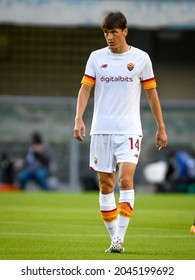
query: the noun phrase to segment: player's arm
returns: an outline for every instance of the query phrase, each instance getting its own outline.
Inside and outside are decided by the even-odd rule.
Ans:
[[[153,89],[146,90],[146,93],[150,107],[155,119],[157,125],[156,140],[156,147],[160,150],[166,147],[168,142],[165,126],[163,119],[162,111],[158,95],[156,88],[151,88]]]
[[[83,121],[83,115],[86,108],[92,87],[88,85],[84,84],[82,84],[80,89],[79,92],[77,100],[76,114],[75,118],[74,135],[75,139],[80,140],[78,141],[83,141],[83,137],[85,137],[86,130],[85,125]]]

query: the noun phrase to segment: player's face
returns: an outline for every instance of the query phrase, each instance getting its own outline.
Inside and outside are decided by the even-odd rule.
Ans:
[[[116,28],[117,29],[108,30],[104,30],[104,35],[107,43],[110,49],[113,53],[119,53],[124,52],[124,48],[126,47],[126,39],[127,33],[128,31],[126,27],[124,30]]]

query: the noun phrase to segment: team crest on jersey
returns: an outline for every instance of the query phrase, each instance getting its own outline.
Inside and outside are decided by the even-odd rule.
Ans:
[[[127,66],[128,70],[131,71],[134,69],[134,64],[132,63],[128,63]]]
[[[94,157],[94,162],[96,165],[98,161],[97,158],[98,157]]]

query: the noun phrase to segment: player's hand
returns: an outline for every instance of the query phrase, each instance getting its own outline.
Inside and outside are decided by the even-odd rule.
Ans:
[[[162,149],[166,148],[166,147],[168,143],[168,139],[165,129],[161,130],[158,130],[156,134],[156,148],[157,146],[158,150],[162,150]]]
[[[83,121],[84,120],[79,119],[75,119],[74,135],[74,138],[80,141],[83,141],[84,139],[86,130],[85,125]]]

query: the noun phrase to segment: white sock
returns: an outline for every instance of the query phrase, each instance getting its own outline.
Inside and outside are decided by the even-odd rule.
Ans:
[[[114,237],[119,237],[123,243],[125,235],[130,221],[130,217],[132,213],[134,205],[134,190],[121,190],[120,193],[118,210],[119,210],[118,218],[117,227]]]
[[[102,194],[100,191],[99,196],[100,209],[103,219],[104,219],[104,223],[110,235],[111,239],[112,239],[115,233],[117,225],[117,219],[116,204],[115,199],[114,192],[113,192],[109,194]]]

